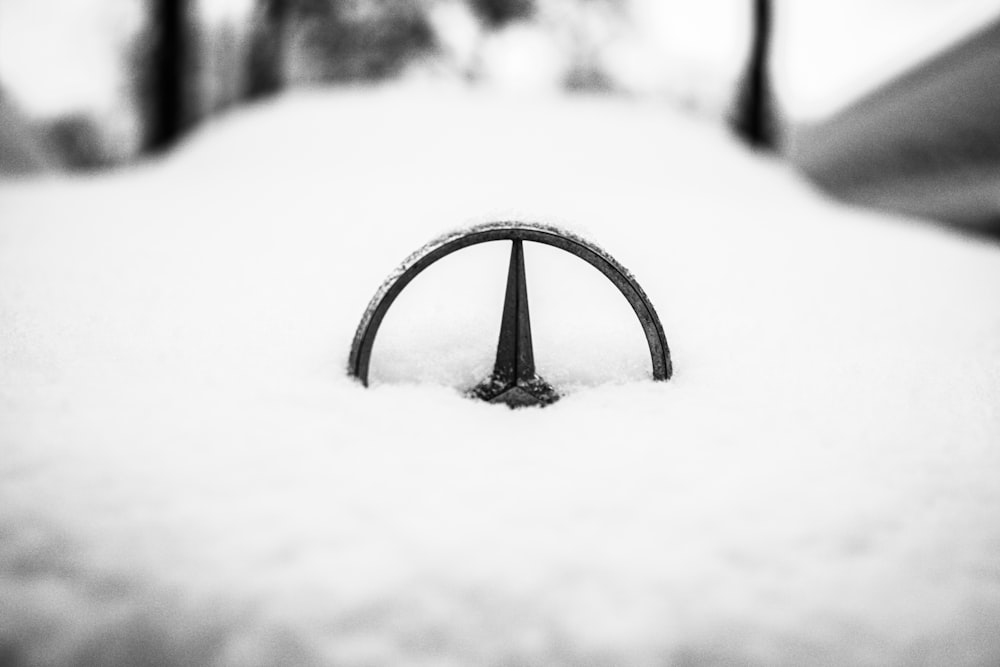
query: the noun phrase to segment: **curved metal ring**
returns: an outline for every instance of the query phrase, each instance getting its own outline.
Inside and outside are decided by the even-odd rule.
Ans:
[[[348,372],[367,386],[370,359],[376,334],[387,311],[397,296],[419,273],[438,260],[460,249],[485,242],[501,240],[523,240],[541,243],[561,249],[581,258],[602,272],[621,292],[631,305],[643,328],[650,353],[654,380],[665,381],[672,376],[672,364],[668,344],[660,321],[653,306],[631,273],[605,251],[594,244],[575,235],[551,226],[519,222],[495,222],[480,225],[439,237],[408,257],[383,283],[369,303],[356,331],[349,358]]]

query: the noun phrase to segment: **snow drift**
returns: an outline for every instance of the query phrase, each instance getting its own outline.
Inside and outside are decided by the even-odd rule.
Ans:
[[[666,107],[587,99],[545,101],[394,89],[304,94],[232,117],[204,130],[164,162],[110,177],[0,183],[0,662],[31,665],[258,664],[994,665],[1000,657],[1000,249],[909,220],[864,213],[825,202],[781,166],[746,154],[718,129],[676,116]],[[493,361],[508,248],[483,246],[447,258],[416,279],[391,310],[375,344],[370,390],[348,379],[344,368],[355,325],[377,285],[408,253],[450,228],[497,219],[523,219],[566,226],[599,242],[635,274],[660,313],[675,361],[670,383],[650,383],[641,330],[615,288],[577,259],[529,246],[526,255],[538,371],[569,394],[549,409],[515,411],[467,400],[460,391],[481,379]]]

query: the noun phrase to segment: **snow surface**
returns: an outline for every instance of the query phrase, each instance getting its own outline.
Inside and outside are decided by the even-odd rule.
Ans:
[[[545,100],[386,88],[300,95],[217,122],[160,163],[106,177],[0,183],[0,661],[5,664],[430,665],[997,665],[1000,653],[1000,249],[919,222],[847,209],[821,199],[783,166],[745,153],[720,130],[656,106],[595,99]],[[390,311],[375,343],[370,390],[348,379],[344,367],[356,323],[381,280],[414,249],[451,228],[505,218],[566,226],[600,244],[634,272],[660,314],[674,357],[674,380],[652,383],[640,327],[613,285],[575,257],[529,244],[526,255],[538,371],[568,394],[551,408],[514,411],[465,399],[460,392],[488,373],[498,330],[508,247],[490,243],[451,255],[414,280]]]

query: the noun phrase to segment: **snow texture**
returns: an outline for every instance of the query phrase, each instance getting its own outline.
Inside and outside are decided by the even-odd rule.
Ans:
[[[719,129],[677,116],[668,107],[597,99],[543,100],[408,89],[305,93],[219,121],[160,163],[105,177],[0,183],[0,663],[18,665],[997,665],[1000,652],[1000,249],[920,222],[851,210],[823,200],[782,166],[744,152]],[[408,254],[449,229],[495,220],[527,220],[568,228],[599,243],[633,272],[660,313],[676,370],[670,383],[651,382],[642,332],[627,302],[598,272],[575,257],[530,243],[525,248],[538,372],[568,395],[547,409],[511,410],[466,399],[461,392],[488,374],[496,344],[509,243],[484,244],[455,253],[421,273],[391,308],[375,342],[369,390],[343,371],[357,322],[381,281]]]

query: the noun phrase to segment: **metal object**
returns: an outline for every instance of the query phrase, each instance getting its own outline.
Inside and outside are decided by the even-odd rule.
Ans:
[[[512,244],[505,299],[494,370],[490,377],[472,390],[471,395],[490,402],[502,402],[512,407],[532,405],[546,405],[560,398],[556,391],[537,375],[535,371],[523,252],[523,242],[517,238]]]
[[[383,283],[370,302],[358,326],[350,352],[348,372],[367,386],[370,359],[376,334],[389,307],[408,283],[431,264],[460,249],[485,242],[504,240],[513,241],[501,329],[493,375],[470,392],[473,396],[492,402],[501,402],[513,407],[551,404],[559,395],[535,373],[523,253],[523,241],[531,241],[559,248],[577,256],[601,271],[619,290],[629,302],[643,327],[650,354],[653,380],[667,381],[673,372],[670,353],[663,329],[655,310],[631,273],[601,248],[575,235],[551,226],[518,222],[499,222],[486,224],[443,236],[429,243],[406,259]]]

